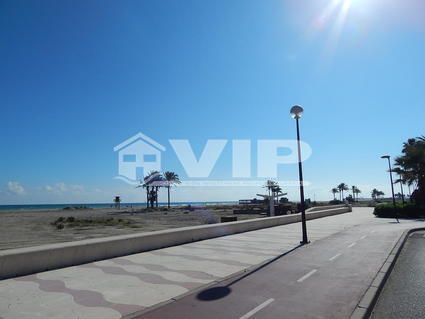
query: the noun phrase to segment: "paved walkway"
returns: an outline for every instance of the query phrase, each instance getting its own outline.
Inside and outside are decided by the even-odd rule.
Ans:
[[[297,223],[213,239],[97,262],[0,281],[0,318],[24,318],[85,318],[107,319],[120,318],[136,312],[140,313],[150,307],[167,301],[210,284],[276,257],[297,247],[301,236],[299,223]],[[388,238],[388,253],[401,235],[404,229],[416,227],[419,222],[404,222],[394,225],[390,220],[373,218],[371,208],[356,208],[350,213],[308,221],[309,239],[313,242],[344,231],[353,230],[360,225],[379,235],[381,231],[391,231],[392,236]]]

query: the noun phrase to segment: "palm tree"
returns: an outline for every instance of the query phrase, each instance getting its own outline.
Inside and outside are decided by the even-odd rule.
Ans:
[[[277,185],[275,181],[271,180],[267,180],[264,186],[264,187],[268,189],[268,193],[270,197],[271,195],[271,193],[273,189]]]
[[[144,181],[140,180],[140,184],[135,188],[141,188],[141,187],[146,189],[146,208],[150,207],[149,206],[149,200],[150,188],[149,184],[147,180],[147,176],[145,176],[143,180]]]
[[[170,208],[170,189],[173,184],[180,184],[181,182],[178,175],[175,173],[170,171],[166,171],[163,175],[166,183],[168,204],[168,208]]]
[[[358,196],[361,192],[361,190],[359,188],[355,187],[354,192],[356,194],[356,198],[358,202]]]
[[[152,208],[154,207],[155,202],[157,207],[158,205],[158,193],[159,187],[163,186],[163,178],[160,173],[161,172],[155,171],[150,171],[144,178],[137,187],[142,187],[146,189],[146,203],[147,207],[149,207],[149,203]]]
[[[394,184],[400,184],[400,186],[402,193],[397,193],[402,195],[400,196],[402,197],[400,197],[404,206],[405,202],[405,198],[403,190],[403,185],[405,182],[402,178],[400,174],[400,176],[401,177],[394,181]]]
[[[357,198],[358,201],[358,194],[361,193],[360,189],[357,188],[357,186],[352,186],[353,198],[355,202],[356,200],[356,196]]]
[[[282,188],[278,185],[277,181],[274,186],[272,188],[272,194],[274,197],[280,194],[281,192],[282,194]],[[278,203],[278,199],[277,197],[273,199],[275,200],[273,201],[277,201]]]
[[[371,192],[371,196],[373,200],[376,200],[377,198],[377,193],[379,192],[375,187]]]
[[[349,187],[344,183],[340,183],[337,187],[340,192],[340,197],[342,202],[344,199],[344,191],[350,190],[349,189]]]
[[[332,188],[331,190],[332,194],[333,192],[334,200],[336,200],[336,194],[340,192],[339,191],[338,188]]]
[[[416,185],[416,190],[412,193],[412,197],[416,204],[425,204],[425,136],[414,138],[412,138],[403,144],[402,155],[395,159],[395,167],[393,171],[401,175],[402,180],[407,182],[408,186]]]
[[[380,199],[379,198],[380,196],[384,196],[385,194],[384,192],[380,191],[375,188],[375,189],[372,190],[371,195],[374,200]]]

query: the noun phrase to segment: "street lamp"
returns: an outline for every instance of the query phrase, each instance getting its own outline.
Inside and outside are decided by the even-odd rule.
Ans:
[[[392,197],[395,213],[396,219],[399,224],[399,221],[397,215],[397,210],[395,198],[394,191],[393,181],[392,174],[392,170],[391,166],[390,157],[389,155],[385,155],[380,157],[383,159],[387,159],[388,160],[389,170],[391,186],[392,193]]]
[[[300,192],[300,201],[301,199],[300,208],[301,212],[302,230],[302,239],[301,244],[308,244],[309,242],[307,236],[306,218],[305,213],[305,204],[304,195],[303,176],[302,169],[301,154],[300,139],[299,124],[299,120],[302,116],[304,111],[302,107],[298,105],[296,105],[291,108],[290,113],[292,118],[296,119],[297,138],[298,152],[298,164],[299,170]]]

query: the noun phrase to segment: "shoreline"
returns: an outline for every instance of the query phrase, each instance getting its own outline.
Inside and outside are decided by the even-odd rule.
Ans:
[[[16,211],[53,210],[63,209],[67,207],[85,207],[94,209],[97,208],[115,208],[113,203],[74,203],[68,204],[34,204],[12,205],[0,205],[0,213],[4,211]],[[170,207],[179,207],[191,205],[193,206],[224,205],[234,205],[238,204],[238,201],[210,201],[208,202],[174,202],[170,203]],[[121,208],[146,208],[146,202],[136,202],[134,203],[121,203]],[[165,207],[169,204],[166,202],[161,202],[157,204],[160,207]]]

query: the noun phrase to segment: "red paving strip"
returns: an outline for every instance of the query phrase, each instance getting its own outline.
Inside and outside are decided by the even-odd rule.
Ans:
[[[121,316],[125,316],[145,309],[145,307],[137,305],[121,304],[114,303],[107,301],[101,293],[95,291],[71,289],[65,286],[65,282],[58,280],[48,280],[40,279],[35,275],[26,276],[14,279],[14,280],[18,281],[38,283],[39,289],[46,292],[63,293],[71,295],[73,298],[74,302],[82,306],[89,307],[100,307],[109,308],[114,310],[121,314]]]

